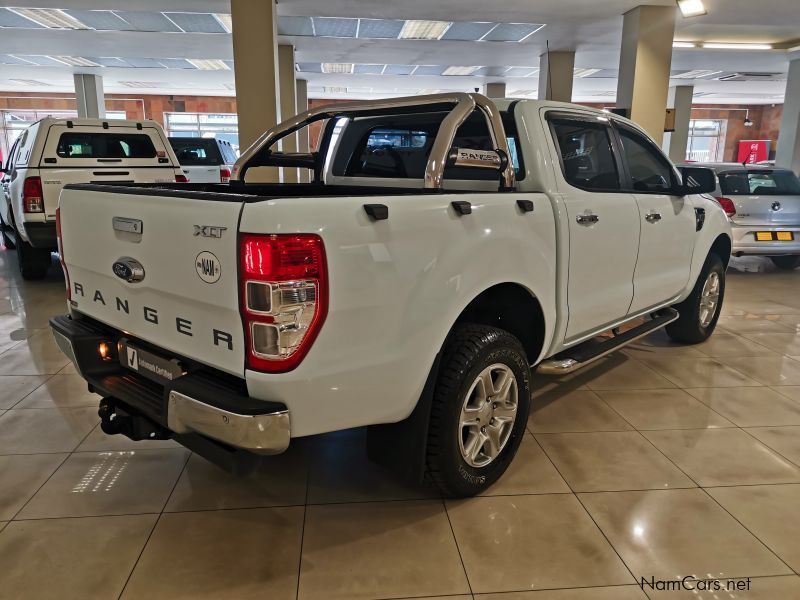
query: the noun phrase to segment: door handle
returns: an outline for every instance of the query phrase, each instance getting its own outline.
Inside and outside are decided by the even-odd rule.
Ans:
[[[599,220],[599,216],[593,213],[585,213],[576,217],[576,222],[583,225],[587,225],[597,223]]]
[[[648,222],[653,223],[660,221],[662,218],[661,214],[656,212],[651,212],[645,216],[645,218]]]

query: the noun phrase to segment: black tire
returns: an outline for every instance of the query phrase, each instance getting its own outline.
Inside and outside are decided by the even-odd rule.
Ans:
[[[783,256],[773,256],[769,257],[770,259],[776,267],[782,270],[793,270],[800,266],[800,256],[796,255],[787,255]]]
[[[690,295],[683,302],[673,307],[679,312],[680,317],[666,327],[666,332],[671,339],[680,343],[695,344],[702,342],[709,338],[716,326],[720,313],[724,297],[725,285],[725,267],[720,257],[713,253],[708,256],[695,285]],[[714,272],[719,278],[719,296],[711,319],[705,326],[701,321],[701,304],[703,288]]]
[[[19,268],[21,275],[24,280],[39,280],[45,277],[51,264],[51,253],[49,249],[35,248],[25,241],[18,237],[18,244],[17,244]]]
[[[456,326],[445,348],[434,392],[428,435],[426,463],[430,477],[444,495],[450,497],[468,497],[482,492],[498,479],[506,470],[516,453],[525,431],[530,407],[530,369],[524,348],[514,336],[502,329],[476,324],[462,324]],[[497,367],[513,374],[516,385],[516,412],[513,422],[504,428],[502,436],[507,438],[499,453],[485,466],[472,466],[463,458],[461,446],[464,442],[464,432],[461,426],[461,411],[478,376],[491,367]],[[489,370],[489,376],[493,377],[494,371]]]

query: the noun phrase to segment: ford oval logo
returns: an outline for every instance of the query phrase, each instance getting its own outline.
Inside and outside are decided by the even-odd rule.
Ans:
[[[130,257],[122,257],[113,263],[112,268],[113,271],[116,276],[130,283],[138,282],[143,280],[145,274],[144,269],[140,262]]]

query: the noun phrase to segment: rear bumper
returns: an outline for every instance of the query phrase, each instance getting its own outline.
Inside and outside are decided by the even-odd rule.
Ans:
[[[142,416],[171,431],[179,442],[182,436],[198,434],[234,448],[265,455],[281,453],[288,448],[290,437],[290,418],[286,406],[280,403],[258,400],[247,396],[243,381],[221,376],[197,365],[186,364],[186,374],[162,385],[122,366],[117,359],[103,360],[97,350],[99,342],[105,342],[115,349],[121,333],[89,319],[74,320],[67,315],[51,318],[50,323],[56,343],[95,392],[123,406],[126,412]]]
[[[756,225],[732,225],[732,252],[733,256],[752,255],[770,256],[785,255],[800,255],[800,225],[766,225],[762,226]],[[755,231],[789,231],[794,233],[794,241],[767,241],[761,242],[755,240]]]
[[[25,230],[25,235],[30,245],[36,248],[49,249],[53,250],[57,249],[57,242],[56,227],[54,222],[24,222],[23,226]]]

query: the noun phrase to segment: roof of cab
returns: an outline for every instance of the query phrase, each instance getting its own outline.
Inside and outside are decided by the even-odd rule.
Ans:
[[[46,125],[65,125],[70,121],[74,126],[89,127],[97,127],[102,128],[105,122],[116,127],[127,127],[136,128],[138,124],[150,127],[159,125],[155,121],[147,119],[128,120],[122,119],[78,118],[46,117],[37,122]]]

